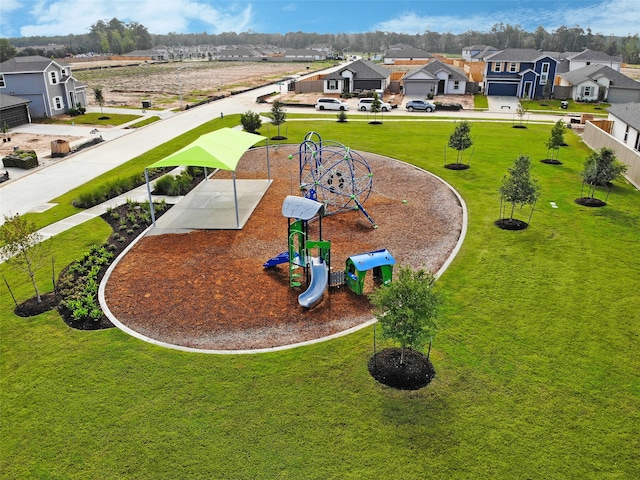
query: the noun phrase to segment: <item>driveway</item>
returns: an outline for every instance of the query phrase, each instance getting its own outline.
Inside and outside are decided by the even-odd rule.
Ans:
[[[518,97],[506,96],[487,96],[489,107],[489,112],[511,113],[515,113],[519,103]]]

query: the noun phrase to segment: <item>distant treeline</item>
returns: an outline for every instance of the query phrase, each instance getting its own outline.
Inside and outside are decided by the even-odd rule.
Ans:
[[[568,51],[581,51],[587,48],[621,56],[626,63],[640,63],[640,39],[638,34],[622,37],[594,33],[588,28],[562,26],[550,32],[540,26],[533,32],[524,31],[520,25],[496,23],[489,32],[468,31],[461,34],[441,33],[427,30],[423,33],[414,35],[380,31],[350,34],[344,33],[330,34],[291,32],[285,34],[245,32],[240,33],[230,32],[211,34],[206,33],[153,35],[148,33],[147,28],[136,22],[124,23],[115,18],[108,21],[99,21],[91,26],[89,33],[81,35],[25,37],[9,39],[14,46],[19,48],[52,44],[65,45],[65,53],[76,54],[92,52],[120,54],[150,48],[157,45],[174,46],[218,45],[271,45],[282,48],[304,49],[312,45],[323,44],[330,46],[334,52],[361,52],[366,53],[381,52],[394,44],[404,44],[433,53],[461,54],[462,48],[473,45],[489,45],[500,49],[511,48],[532,48],[540,50],[563,52]],[[23,50],[20,54],[54,54],[41,47],[35,51]]]

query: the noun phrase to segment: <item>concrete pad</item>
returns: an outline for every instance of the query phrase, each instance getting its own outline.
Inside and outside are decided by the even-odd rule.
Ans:
[[[156,221],[156,225],[147,231],[147,235],[157,235],[171,233],[186,233],[193,230],[214,229],[222,229],[229,230],[242,229],[268,189],[273,180],[236,180],[236,192],[238,204],[238,222],[236,218],[236,211],[234,193],[233,180],[219,180],[212,179],[202,182]]]

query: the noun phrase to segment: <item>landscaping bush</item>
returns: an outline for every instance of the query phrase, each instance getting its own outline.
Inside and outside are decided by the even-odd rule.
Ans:
[[[13,167],[23,169],[29,169],[34,168],[39,165],[36,152],[32,150],[17,150],[9,155],[3,158],[3,163],[4,167]]]
[[[463,109],[462,105],[458,103],[451,103],[433,102],[436,106],[436,110],[451,111],[458,111]]]

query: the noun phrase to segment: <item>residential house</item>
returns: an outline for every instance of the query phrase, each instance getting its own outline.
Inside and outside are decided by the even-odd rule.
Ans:
[[[501,50],[491,46],[481,45],[473,45],[462,49],[462,57],[465,61],[470,62],[481,62],[485,60],[485,58],[496,53]]]
[[[0,128],[6,123],[9,128],[16,127],[31,122],[29,107],[30,100],[15,96],[0,94]]]
[[[640,153],[640,102],[638,103],[629,103],[612,105],[608,110],[609,116],[608,120],[613,121],[613,126],[611,135],[626,145]]]
[[[584,51],[567,55],[566,54],[566,59],[569,63],[569,71],[577,70],[592,65],[596,65],[607,66],[620,73],[622,62],[622,56],[612,56],[604,52],[585,49]]]
[[[386,90],[390,82],[390,70],[367,60],[360,59],[353,62],[332,73],[326,75],[323,79],[323,92],[327,94],[333,93],[356,92],[366,90]]]
[[[487,95],[495,95],[540,98],[546,95],[551,95],[558,62],[552,54],[543,52],[533,49],[506,49],[485,58],[484,81],[484,90]]]
[[[430,94],[434,95],[451,94],[465,94],[467,78],[463,72],[456,68],[438,60],[433,60],[426,65],[407,73],[403,78],[403,91],[406,96],[421,97],[425,97]]]
[[[323,53],[316,50],[304,49],[286,49],[284,54],[284,58],[293,61],[305,61],[312,62],[318,60],[325,60],[327,55]]]
[[[72,76],[70,64],[58,59],[51,59],[40,56],[14,57],[0,64],[0,93],[13,96],[18,96],[31,101],[29,108],[32,117],[36,118],[49,117],[66,113],[70,108],[74,108],[79,104],[83,106],[87,106],[86,85],[81,83]]]
[[[409,47],[407,48],[394,48],[385,50],[383,62],[385,65],[402,64],[425,64],[435,57],[433,55],[425,51],[418,49]]]
[[[640,102],[640,83],[607,66],[593,64],[558,75],[558,83],[556,88],[560,93],[560,87],[568,87],[568,92],[565,96],[577,101],[595,101],[599,99],[605,99],[610,103],[621,103]]]

